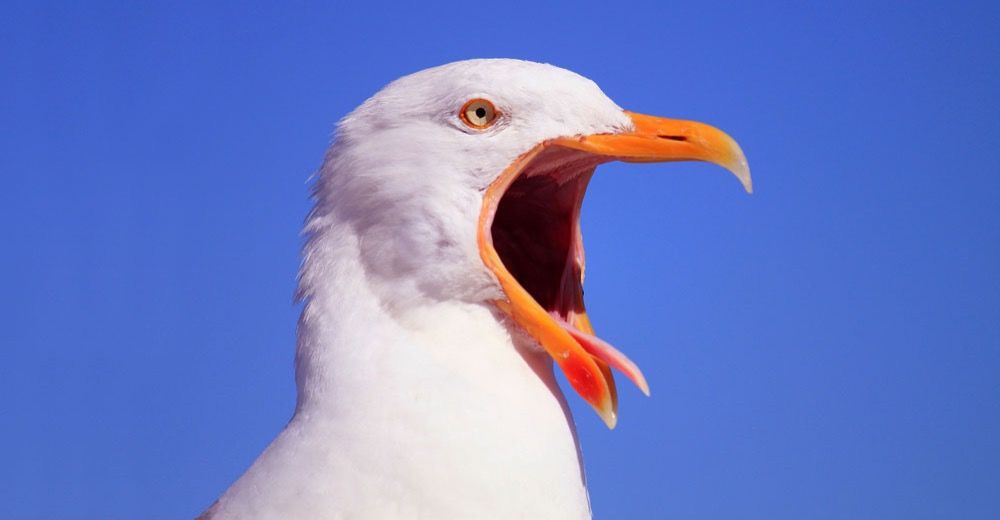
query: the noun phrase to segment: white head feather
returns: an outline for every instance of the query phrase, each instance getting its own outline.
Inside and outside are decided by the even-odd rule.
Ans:
[[[333,213],[341,222],[350,222],[363,239],[361,254],[376,284],[388,287],[381,293],[383,303],[393,308],[421,305],[425,300],[483,301],[497,297],[499,288],[481,262],[476,246],[476,225],[484,190],[513,160],[539,142],[561,136],[617,132],[631,129],[632,121],[592,81],[567,70],[545,64],[509,59],[483,59],[458,62],[425,70],[394,81],[339,122],[336,139],[321,170],[316,187],[316,209],[307,227],[310,233],[318,233]],[[496,124],[481,132],[462,124],[456,114],[465,101],[479,97],[491,100],[502,114]],[[312,282],[307,264],[302,288],[306,295]]]

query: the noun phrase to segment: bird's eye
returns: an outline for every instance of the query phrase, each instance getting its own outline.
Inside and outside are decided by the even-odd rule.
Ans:
[[[464,124],[472,128],[479,129],[485,129],[494,123],[499,114],[494,105],[488,100],[477,98],[466,102],[461,109],[459,115]]]

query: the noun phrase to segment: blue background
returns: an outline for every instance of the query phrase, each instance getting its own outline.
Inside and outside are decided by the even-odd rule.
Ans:
[[[621,106],[642,112],[708,121],[735,136],[748,155],[758,192],[748,197],[728,174],[707,164],[606,165],[597,174],[582,215],[589,255],[588,304],[598,331],[637,361],[651,380],[651,399],[622,384],[620,425],[612,432],[574,395],[596,518],[995,518],[1000,508],[1000,129],[1000,3],[864,2],[829,5],[687,2],[451,5],[258,3],[174,4],[4,2],[0,19],[0,168],[2,172],[0,286],[0,518],[183,518],[200,512],[244,470],[290,417],[294,400],[292,359],[297,309],[291,303],[309,175],[318,167],[335,121],[390,80],[421,68],[470,57],[517,57],[554,63],[593,78]]]

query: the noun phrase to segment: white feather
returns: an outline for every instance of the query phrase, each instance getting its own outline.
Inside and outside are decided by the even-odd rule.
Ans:
[[[295,414],[282,433],[207,513],[213,518],[559,518],[589,518],[590,511],[572,419],[553,376],[551,360],[488,303],[502,294],[496,281],[480,260],[475,233],[484,189],[518,156],[546,138],[627,130],[631,124],[627,116],[589,80],[554,66],[514,60],[470,60],[425,70],[393,82],[342,120],[315,184],[315,208],[308,218],[299,293],[305,304],[300,321],[295,373],[299,395]],[[492,100],[503,115],[499,122],[484,132],[468,130],[456,117],[463,102],[478,96]]]

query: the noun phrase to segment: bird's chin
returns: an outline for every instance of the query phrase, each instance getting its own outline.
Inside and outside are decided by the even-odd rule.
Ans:
[[[485,192],[479,220],[478,239],[481,257],[501,286],[506,297],[494,303],[549,354],[564,373],[569,383],[597,412],[610,428],[617,422],[617,393],[611,369],[619,370],[644,393],[649,394],[648,384],[637,366],[618,350],[594,335],[583,301],[584,253],[579,222],[580,210],[588,182],[599,164],[615,160],[630,162],[650,162],[680,160],[704,160],[722,165],[738,176],[749,192],[749,174],[743,154],[733,140],[717,129],[697,123],[630,114],[636,128],[633,132],[552,139],[538,144],[520,156],[500,174]]]

